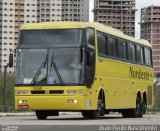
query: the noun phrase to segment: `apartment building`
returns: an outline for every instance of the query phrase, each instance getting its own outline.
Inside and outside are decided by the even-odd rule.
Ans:
[[[14,34],[15,28],[15,1],[11,0],[2,0],[0,6],[1,6],[0,10],[1,14],[0,21],[1,25],[0,42],[0,71],[2,72],[4,67],[8,62],[8,55],[10,52],[10,50],[14,49],[15,45],[14,41],[15,39],[15,32]],[[8,69],[8,72],[13,72],[13,69]]]
[[[62,20],[65,21],[82,21],[86,22],[89,21],[89,0],[62,0]]]
[[[152,59],[153,57],[153,63],[154,67],[155,75],[158,73],[160,73],[160,6],[148,6],[150,7],[142,8],[141,11],[141,20],[140,24],[141,32],[141,38],[144,39],[148,40],[152,45],[153,49],[153,54]]]
[[[101,23],[105,25],[108,25],[118,29],[122,31],[126,34],[134,37],[135,35],[135,4],[135,0],[95,0],[94,12],[94,21]]]
[[[0,72],[4,72],[4,67],[8,62],[8,56],[11,50],[12,50],[13,52],[16,47],[18,40],[19,31],[20,27],[22,24],[31,23],[43,22],[52,21],[89,21],[89,0],[1,0],[0,3]],[[8,69],[8,72],[14,72],[14,68],[10,69]]]

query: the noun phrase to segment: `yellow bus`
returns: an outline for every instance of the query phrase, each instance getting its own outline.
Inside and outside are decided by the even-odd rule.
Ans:
[[[38,119],[47,119],[47,116],[58,116],[60,111],[81,111],[84,118],[89,118],[96,119],[110,112],[121,112],[123,117],[142,117],[146,110],[146,108],[150,108],[153,106],[154,98],[154,85],[153,76],[154,78],[151,45],[147,40],[138,40],[126,35],[122,32],[114,28],[105,26],[99,23],[93,22],[45,22],[43,23],[38,23],[25,25],[21,26],[19,40],[16,51],[16,73],[15,96],[15,106],[16,110],[34,110]]]

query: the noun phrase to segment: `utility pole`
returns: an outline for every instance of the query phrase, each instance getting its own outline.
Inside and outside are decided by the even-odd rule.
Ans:
[[[7,112],[7,90],[6,81],[7,67],[10,65],[8,64],[4,66],[4,81],[3,94],[3,111],[6,112]]]

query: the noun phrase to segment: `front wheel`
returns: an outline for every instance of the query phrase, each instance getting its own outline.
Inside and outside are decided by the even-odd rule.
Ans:
[[[36,110],[35,112],[37,117],[39,120],[43,120],[47,119],[47,115],[48,116],[46,112],[44,111]]]
[[[93,119],[97,119],[101,116],[104,116],[105,112],[105,109],[104,98],[101,96],[98,97],[97,110],[82,111],[82,114],[84,118]]]

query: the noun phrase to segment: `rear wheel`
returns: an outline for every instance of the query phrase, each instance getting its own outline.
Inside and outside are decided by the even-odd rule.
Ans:
[[[44,111],[36,110],[35,113],[36,111],[36,115],[39,120],[43,120],[47,119],[47,115],[48,116],[46,112]]]
[[[143,115],[143,111],[141,98],[138,96],[137,95],[136,104],[136,109],[132,109],[131,114],[131,115],[133,118],[142,117]]]
[[[122,116],[125,118],[138,118],[139,116],[139,118],[142,117],[143,117],[144,111],[146,109],[146,105],[142,102],[140,96],[137,96],[136,101],[136,108],[134,109],[127,109],[123,111],[122,112]]]

